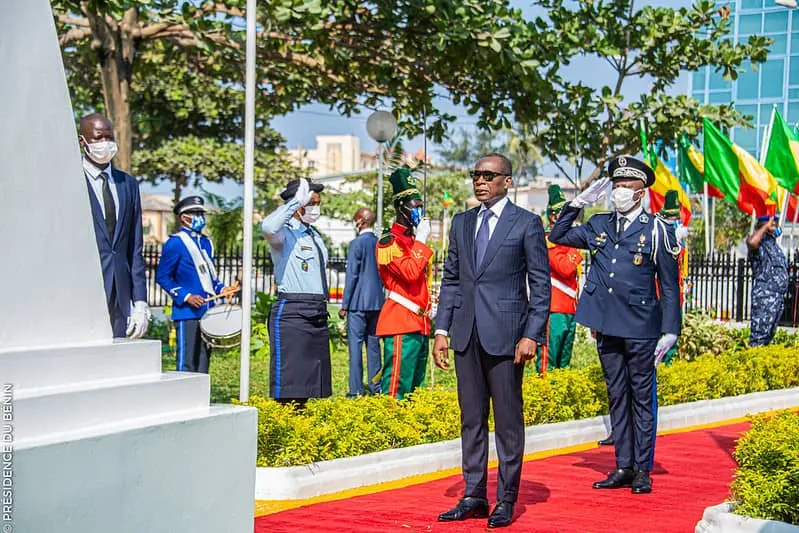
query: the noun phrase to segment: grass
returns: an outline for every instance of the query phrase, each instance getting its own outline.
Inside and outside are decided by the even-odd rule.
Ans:
[[[220,351],[212,351],[210,366],[211,386],[211,402],[216,403],[227,403],[239,397],[239,382],[240,354],[239,350]],[[332,342],[331,359],[333,396],[344,396],[348,392],[349,372],[348,356],[345,341]],[[250,395],[269,397],[269,355],[260,355],[253,350],[250,360]],[[598,362],[596,346],[585,328],[578,326],[572,361],[572,368],[582,368]],[[425,386],[439,388],[445,390],[456,390],[456,379],[454,370],[453,353],[450,357],[450,371],[443,371],[429,363]],[[176,361],[173,353],[165,348],[162,360],[163,370],[174,370]],[[535,373],[535,366],[529,362],[525,369],[525,376]]]

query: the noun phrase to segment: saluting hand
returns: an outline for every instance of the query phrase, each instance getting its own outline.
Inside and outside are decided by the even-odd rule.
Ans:
[[[434,359],[436,366],[445,371],[449,369],[448,342],[446,335],[437,334],[434,339],[433,352]]]
[[[515,356],[514,360],[515,364],[523,364],[535,357],[538,346],[538,342],[523,336],[517,344],[515,350]]]

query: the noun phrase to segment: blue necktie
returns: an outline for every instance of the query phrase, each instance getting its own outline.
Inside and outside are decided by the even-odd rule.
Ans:
[[[477,233],[475,241],[475,252],[476,266],[480,267],[484,258],[489,241],[489,220],[493,217],[493,213],[489,208],[483,212],[482,221]]]

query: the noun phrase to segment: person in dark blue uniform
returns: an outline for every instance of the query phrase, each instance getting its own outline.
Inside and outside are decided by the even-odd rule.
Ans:
[[[784,299],[789,283],[787,259],[776,239],[781,233],[778,217],[760,216],[758,220],[758,226],[754,233],[747,238],[747,244],[749,251],[749,260],[752,267],[753,281],[752,290],[750,346],[768,345],[772,340],[784,308]]]
[[[646,190],[654,181],[654,171],[643,162],[628,156],[620,156],[610,162],[607,177],[598,180],[565,206],[549,237],[553,243],[588,249],[593,257],[576,313],[576,321],[596,331],[597,344],[608,393],[617,469],[604,480],[594,483],[594,488],[603,489],[630,487],[635,494],[652,492],[650,472],[653,463],[657,405],[655,374],[657,364],[676,341],[681,327],[677,255],[680,250],[672,228],[663,219],[644,212],[641,203]],[[613,183],[612,200],[614,212],[593,215],[583,226],[572,227],[581,209],[603,197],[609,180]],[[660,301],[656,293],[656,277],[660,290]]]
[[[163,247],[155,280],[173,299],[171,318],[176,326],[176,367],[178,371],[208,373],[210,350],[200,333],[200,319],[215,302],[206,302],[206,298],[220,293],[230,297],[239,289],[235,286],[227,287],[218,279],[214,265],[213,245],[208,237],[202,234],[206,221],[204,201],[200,196],[188,196],[177,203],[174,210],[182,225],[180,231],[170,236]]]

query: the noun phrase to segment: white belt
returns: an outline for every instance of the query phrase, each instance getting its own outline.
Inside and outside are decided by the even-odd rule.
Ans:
[[[555,287],[563,292],[568,296],[572,298],[577,298],[577,291],[571,288],[557,279],[551,277],[550,279],[552,287]]]
[[[413,313],[418,316],[426,316],[427,314],[425,310],[420,306],[409,299],[395,292],[388,291],[387,297],[403,307],[407,309]]]

